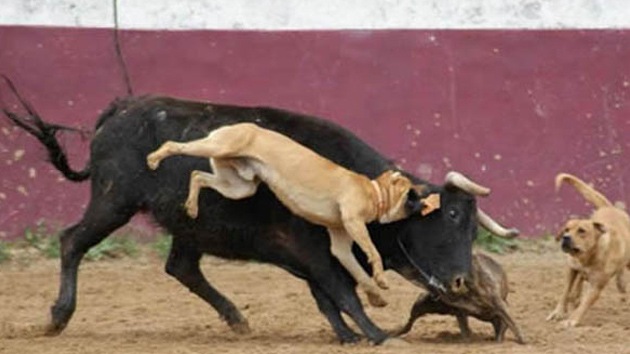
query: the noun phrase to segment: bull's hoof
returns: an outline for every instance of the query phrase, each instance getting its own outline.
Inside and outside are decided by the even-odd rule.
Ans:
[[[252,332],[247,320],[244,320],[239,322],[231,323],[229,325],[232,331],[240,335],[248,335]]]
[[[53,337],[51,336],[56,336],[62,333],[65,328],[67,324],[66,323],[62,324],[49,323],[44,329],[43,334],[46,336]]]
[[[358,343],[362,340],[362,336],[356,333],[352,332],[347,332],[349,333],[343,333],[345,334],[339,336],[340,343],[343,345],[353,345]]]

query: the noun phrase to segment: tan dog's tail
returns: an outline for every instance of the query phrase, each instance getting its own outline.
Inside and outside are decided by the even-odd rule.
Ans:
[[[578,178],[572,175],[565,173],[561,173],[556,176],[555,182],[556,190],[558,190],[563,182],[565,182],[575,187],[578,192],[588,201],[598,208],[606,206],[611,206],[613,205],[606,197],[584,182]]]

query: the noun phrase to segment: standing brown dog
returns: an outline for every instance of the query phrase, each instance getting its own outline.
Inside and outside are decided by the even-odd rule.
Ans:
[[[576,177],[565,173],[557,175],[555,182],[557,190],[564,181],[574,186],[584,198],[595,206],[595,210],[589,219],[574,219],[568,220],[564,228],[557,236],[557,240],[561,241],[562,250],[566,253],[569,267],[565,289],[556,307],[548,316],[546,320],[559,320],[565,318],[569,302],[581,292],[581,283],[585,282],[589,285],[579,301],[579,304],[564,323],[567,326],[572,327],[578,325],[586,312],[598,298],[601,292],[612,277],[617,275],[617,285],[620,290],[624,290],[622,275],[625,267],[630,268],[630,218],[626,212],[616,207],[603,195]]]
[[[373,271],[373,277],[379,287],[387,289],[381,257],[372,242],[365,224],[375,220],[384,223],[397,221],[419,211],[425,214],[439,207],[439,194],[432,194],[422,201],[409,180],[399,172],[387,171],[374,180],[346,169],[319,155],[282,134],[262,128],[250,123],[242,123],[213,130],[206,138],[186,143],[166,142],[159,149],[148,155],[147,162],[151,169],[157,169],[161,160],[169,156],[179,154],[209,158],[213,173],[194,171],[191,175],[190,188],[186,206],[189,216],[196,219],[198,212],[198,196],[201,188],[211,187],[229,199],[242,199],[254,195],[260,182],[265,182],[283,204],[294,213],[313,223],[327,227],[331,240],[331,251],[366,291],[371,304],[375,306],[385,306],[386,302],[373,282],[354,257],[351,248],[354,240],[366,254]]]

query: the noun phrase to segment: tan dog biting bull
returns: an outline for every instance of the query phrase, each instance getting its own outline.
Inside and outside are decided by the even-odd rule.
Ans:
[[[580,323],[585,313],[598,298],[601,292],[612,277],[616,276],[618,289],[625,292],[625,286],[621,277],[625,268],[630,268],[630,218],[626,212],[616,207],[603,195],[576,177],[565,173],[556,176],[556,189],[564,182],[568,183],[575,187],[580,194],[596,208],[589,219],[572,219],[567,221],[565,226],[556,239],[561,240],[562,249],[567,255],[569,267],[565,289],[556,307],[548,316],[546,320],[561,320],[567,315],[568,305],[573,299],[581,293],[582,282],[586,282],[588,286],[578,302],[578,306],[569,316],[565,323],[566,326],[575,326]]]
[[[327,227],[331,240],[331,252],[365,290],[372,305],[385,307],[386,303],[379,290],[354,257],[351,250],[354,240],[365,253],[372,267],[373,277],[379,287],[386,289],[387,285],[380,255],[371,241],[365,224],[375,220],[381,223],[387,223],[399,220],[417,212],[426,214],[439,207],[439,194],[432,194],[423,199],[419,197],[422,187],[414,187],[410,180],[397,171],[386,171],[374,180],[341,167],[280,133],[261,128],[252,123],[242,123],[213,130],[206,138],[184,143],[168,141],[146,158],[150,169],[157,169],[161,160],[169,156],[181,154],[209,158],[213,173],[194,171],[191,176],[189,194],[185,205],[189,216],[196,219],[198,212],[198,196],[201,188],[211,187],[229,199],[242,199],[254,195],[260,182],[265,182],[282,203],[294,213],[313,223]]]

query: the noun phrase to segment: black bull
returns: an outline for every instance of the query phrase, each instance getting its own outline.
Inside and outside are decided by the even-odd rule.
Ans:
[[[61,281],[59,295],[53,307],[49,334],[59,334],[67,325],[75,309],[78,267],[84,254],[139,212],[147,212],[174,237],[165,271],[212,306],[236,332],[249,332],[248,323],[234,304],[207,281],[200,271],[199,260],[204,253],[228,259],[255,260],[276,265],[306,281],[317,304],[341,342],[354,342],[360,338],[341,317],[342,311],[353,319],[370,341],[381,344],[388,336],[368,318],[355,291],[355,282],[330,253],[328,236],[323,228],[310,224],[291,214],[263,185],[254,197],[238,201],[226,199],[208,188],[201,194],[199,219],[191,220],[182,207],[187,195],[190,173],[194,170],[209,170],[208,160],[189,157],[175,157],[165,160],[159,171],[150,171],[146,166],[146,155],[168,140],[187,141],[203,137],[217,127],[242,122],[251,122],[286,135],[339,164],[373,178],[394,165],[345,129],[324,120],[270,108],[249,108],[147,96],[114,101],[98,119],[91,145],[90,161],[82,171],[73,171],[55,137],[57,130],[70,128],[45,123],[27,103],[22,100],[28,114],[22,117],[5,109],[4,113],[15,123],[35,136],[47,147],[52,163],[69,179],[76,182],[91,179],[91,198],[82,219],[61,233]],[[477,212],[475,197],[449,182],[442,186],[429,184],[410,175],[415,183],[428,185],[427,192],[441,194],[441,209],[425,217],[416,216],[391,224],[369,224],[370,236],[382,256],[385,268],[392,269],[414,283],[420,283],[434,291],[449,291],[453,282],[459,282],[470,271],[472,242],[476,234]],[[355,254],[366,268],[365,257],[359,252]]]

